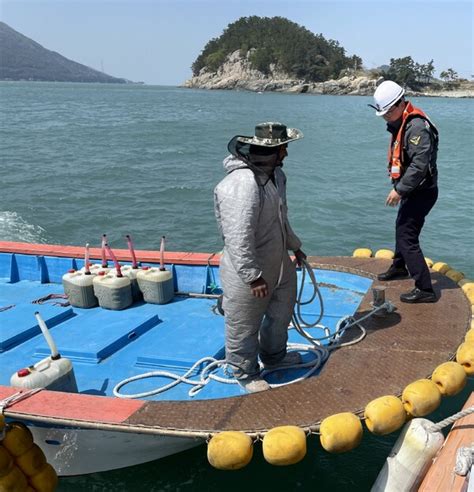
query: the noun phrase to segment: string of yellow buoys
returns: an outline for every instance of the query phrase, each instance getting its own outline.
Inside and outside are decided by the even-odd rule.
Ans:
[[[47,462],[44,454],[40,447],[35,444],[31,433],[27,426],[20,422],[5,423],[4,415],[0,415],[0,492],[52,492],[56,489],[58,478],[54,468]]]
[[[409,384],[404,389],[400,398],[393,395],[382,396],[368,403],[364,411],[363,419],[368,430],[377,435],[389,434],[401,428],[407,420],[428,415],[438,407],[443,396],[452,396],[458,393],[464,388],[468,375],[474,375],[474,320],[471,320],[471,326],[465,337],[465,341],[458,348],[455,361],[450,361],[440,364],[433,372],[430,379],[420,379]],[[253,454],[253,439],[242,431],[223,431],[212,436],[208,443],[207,454],[210,464],[216,468],[224,470],[234,470],[242,468],[251,461]],[[265,460],[271,464],[281,466],[295,464],[304,458],[307,448],[305,431],[297,426],[280,426],[272,429],[265,433],[262,440],[262,449]],[[327,417],[320,423],[319,432],[321,445],[327,452],[336,453],[348,451],[358,446],[362,439],[363,429],[361,418],[351,412],[344,412]],[[426,258],[427,265],[434,270],[448,277],[459,285],[468,299],[474,317],[474,281],[466,279],[463,273],[453,269],[448,264],[441,262],[434,263],[431,259]],[[353,253],[354,257],[371,257],[389,259],[393,258],[394,253],[387,249],[378,250],[374,255],[369,248],[358,248]]]

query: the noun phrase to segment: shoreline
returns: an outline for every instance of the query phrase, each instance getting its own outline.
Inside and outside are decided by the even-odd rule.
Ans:
[[[277,92],[293,94],[340,95],[362,95],[371,96],[384,79],[383,75],[376,78],[368,72],[351,73],[337,79],[332,79],[322,82],[309,82],[292,78],[290,75],[277,69],[274,65],[270,65],[270,72],[266,74],[254,69],[247,57],[241,57],[238,50],[227,56],[225,61],[215,72],[209,71],[207,67],[202,68],[198,75],[192,77],[184,82],[180,87],[213,90],[242,90],[259,93],[268,92]],[[417,91],[407,88],[406,95],[417,97],[435,97],[468,98],[474,97],[474,82],[466,81],[451,89],[440,86],[441,82],[436,83],[437,89],[431,90],[427,87]]]

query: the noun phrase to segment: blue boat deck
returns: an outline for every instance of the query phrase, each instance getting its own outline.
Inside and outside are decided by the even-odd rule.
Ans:
[[[72,361],[80,394],[111,395],[115,385],[124,379],[149,371],[167,371],[182,375],[199,359],[210,356],[220,359],[225,358],[224,341],[224,318],[216,312],[214,299],[177,296],[168,304],[156,305],[139,302],[122,311],[111,311],[100,308],[84,309],[53,304],[58,299],[51,299],[41,304],[32,302],[51,294],[62,294],[61,276],[71,268],[82,268],[82,260],[54,257],[0,253],[0,385],[8,386],[12,374],[19,369],[31,365],[48,356],[50,352],[34,316],[38,310],[46,323],[61,355]],[[321,322],[333,332],[339,319],[355,312],[372,282],[369,278],[339,271],[315,270],[324,302],[324,316]],[[176,292],[206,294],[219,292],[219,274],[216,266],[166,265],[173,270]],[[246,393],[237,385],[212,381],[191,399],[188,394],[190,386],[181,383],[164,393],[147,398],[154,400],[178,400],[222,398]],[[159,376],[130,383],[122,389],[122,393],[141,393],[169,383],[170,379]],[[301,370],[275,372],[268,376],[270,384],[290,380],[301,376]],[[319,315],[320,306],[317,297],[314,302],[303,307],[302,314],[309,322]],[[294,329],[289,331],[289,341],[297,343],[306,342]],[[305,285],[303,299],[309,297],[311,289],[309,279]],[[312,354],[304,354],[305,359],[311,359]]]

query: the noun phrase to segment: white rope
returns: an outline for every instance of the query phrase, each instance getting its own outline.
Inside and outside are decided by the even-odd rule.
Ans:
[[[436,424],[432,424],[429,429],[429,430],[433,432],[437,432],[450,425],[457,421],[457,420],[462,418],[473,413],[474,413],[474,406],[472,406],[455,414],[448,418],[444,419]]]
[[[20,391],[15,393],[4,399],[0,400],[0,415],[3,414],[5,408],[6,408],[25,399],[30,397],[43,389],[44,388],[38,388],[25,391]]]
[[[457,450],[456,455],[456,461],[454,471],[457,475],[466,476],[469,471],[470,471],[473,464],[474,458],[474,443],[472,443],[470,447],[461,447]]]
[[[329,328],[323,325],[319,324],[324,314],[324,307],[322,297],[313,270],[306,260],[302,260],[302,273],[299,293],[292,318],[292,325],[301,336],[315,346],[321,347],[323,341],[328,341],[327,350],[333,350],[342,347],[352,345],[358,343],[366,337],[366,329],[359,323],[372,316],[379,311],[385,310],[388,312],[393,312],[395,308],[393,304],[388,301],[377,307],[362,317],[356,320],[354,317],[348,316],[341,318],[337,324],[335,332],[331,334]],[[320,313],[316,321],[311,324],[304,320],[300,311],[301,306],[312,302],[317,294],[320,302]],[[309,274],[313,288],[313,293],[311,297],[308,301],[302,302],[301,300],[304,284],[305,272]],[[361,330],[361,334],[356,338],[348,342],[336,343],[348,329],[353,327],[357,327]],[[316,328],[324,331],[324,336],[316,337],[307,332],[304,328]]]
[[[367,319],[378,311],[384,309],[391,310],[392,305],[387,303],[375,308],[365,316],[357,320],[349,316],[341,318],[337,324],[335,332],[331,334],[329,328],[319,325],[324,313],[323,301],[312,267],[303,259],[302,266],[302,278],[294,313],[292,319],[292,324],[299,334],[309,341],[311,345],[298,343],[288,343],[287,349],[311,352],[316,356],[309,362],[296,364],[291,366],[285,365],[267,370],[262,366],[262,375],[267,375],[276,371],[292,369],[308,369],[303,375],[288,382],[269,385],[273,388],[282,386],[306,379],[319,369],[327,359],[331,350],[360,342],[366,335],[366,330],[360,325],[360,321]],[[113,390],[114,396],[129,399],[144,398],[162,393],[174,387],[180,383],[188,384],[192,386],[188,393],[190,397],[194,396],[207,384],[212,380],[227,384],[239,384],[235,378],[225,378],[212,373],[223,367],[226,374],[228,365],[225,360],[218,360],[212,357],[204,357],[195,362],[189,370],[182,376],[168,371],[152,371],[128,378],[118,383]],[[135,381],[159,376],[173,380],[169,383],[146,392],[131,394],[121,394],[120,389],[125,385]],[[303,320],[300,310],[301,306],[311,303],[317,295],[319,297],[321,310],[317,320],[311,324]],[[337,343],[347,329],[355,326],[361,330],[361,335],[353,341],[342,343]],[[307,301],[301,301],[306,271],[309,275],[314,289],[311,298]],[[305,331],[303,327],[308,328],[316,328],[324,330],[325,335],[321,337],[314,337]],[[197,380],[189,378],[197,368],[205,362],[209,363],[202,370]],[[327,340],[329,344],[326,348],[322,342]]]
[[[0,415],[3,415],[4,409],[29,397],[33,395],[42,390],[42,388],[37,388],[29,390],[17,392],[10,396],[0,400]],[[6,433],[6,425],[0,432],[0,441],[4,440]]]
[[[204,357],[195,362],[191,368],[182,376],[178,374],[167,371],[153,371],[134,376],[123,380],[116,385],[113,390],[113,395],[120,398],[131,399],[143,398],[162,393],[172,388],[180,383],[188,384],[192,386],[188,393],[190,397],[194,396],[207,384],[212,380],[227,384],[238,384],[237,378],[225,378],[212,373],[220,368],[224,368],[224,372],[227,372],[228,365],[225,360],[218,360],[212,357]],[[304,363],[291,366],[284,366],[273,368],[270,370],[263,369],[263,374],[267,374],[284,369],[299,368],[309,368],[306,374],[295,380],[285,383],[269,385],[272,387],[277,387],[292,383],[306,378],[315,372],[326,360],[328,356],[328,351],[323,347],[313,347],[302,344],[295,344],[289,343],[288,348],[293,350],[310,351],[315,354],[315,358],[311,361]],[[131,394],[124,394],[120,393],[120,389],[124,386],[132,382],[153,377],[161,377],[174,380],[169,383],[146,392]],[[190,377],[197,367],[207,362],[208,363],[198,375],[199,379],[191,379]]]

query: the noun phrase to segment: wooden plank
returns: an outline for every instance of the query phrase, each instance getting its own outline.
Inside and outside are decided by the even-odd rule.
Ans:
[[[465,490],[466,482],[466,477],[457,475],[454,471],[457,449],[464,446],[471,446],[474,441],[474,414],[471,414],[458,420],[453,426],[446,440],[420,486],[417,492],[460,492]],[[462,409],[474,406],[474,393],[473,391]]]
[[[58,418],[101,423],[121,423],[125,421],[146,403],[142,400],[135,400],[80,394],[57,392],[43,390],[6,408],[6,413],[13,412],[17,415],[23,415],[26,420],[30,415],[48,418]],[[0,399],[10,396],[20,390],[10,387],[0,386]]]
[[[80,258],[84,258],[84,248],[75,246],[53,245],[0,241],[0,252],[46,256],[69,257]],[[218,265],[220,256],[215,253],[165,252],[164,257],[165,264],[207,265],[209,263],[213,265]],[[136,257],[138,261],[159,263],[160,259],[160,255],[159,251],[136,250]],[[113,251],[119,261],[131,261],[132,258],[128,249],[118,249],[114,248]],[[90,259],[101,259],[101,248],[90,248]]]

